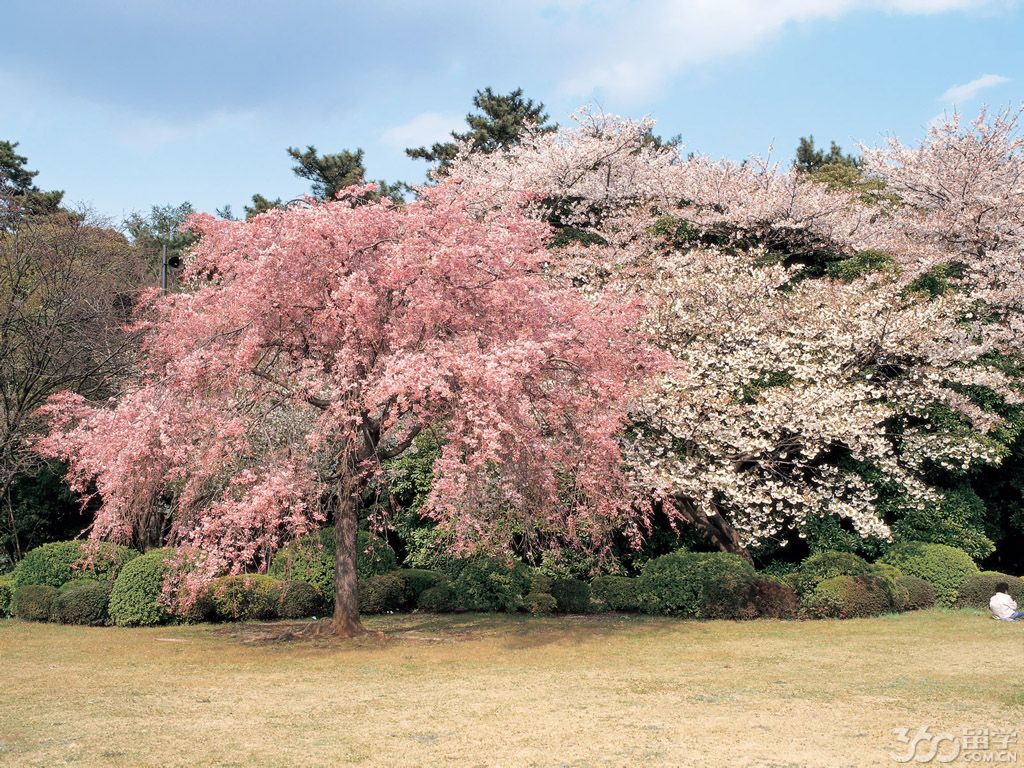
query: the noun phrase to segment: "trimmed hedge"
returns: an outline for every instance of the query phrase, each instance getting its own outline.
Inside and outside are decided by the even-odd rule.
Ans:
[[[445,581],[425,590],[420,595],[417,601],[417,608],[424,611],[438,613],[444,613],[451,612],[455,607],[455,600],[453,592],[449,583]]]
[[[827,579],[818,584],[802,601],[805,613],[812,618],[852,618],[876,616],[895,611],[890,585],[883,579],[877,576],[852,576],[842,575]]]
[[[447,581],[447,577],[442,573],[438,571],[425,569],[402,569],[401,572],[406,581],[407,586],[412,597],[413,602],[416,603],[423,592],[443,582]]]
[[[801,595],[809,594],[822,582],[837,576],[864,576],[871,573],[872,566],[862,558],[853,553],[840,551],[824,551],[808,557],[800,566],[796,582],[797,592]]]
[[[591,593],[601,606],[608,610],[624,612],[635,612],[640,609],[640,605],[637,591],[637,580],[629,577],[610,575],[596,576],[591,583]]]
[[[925,580],[912,576],[901,576],[896,579],[897,586],[905,590],[907,597],[902,610],[909,611],[926,609],[932,607],[935,603],[935,592],[933,587]]]
[[[210,590],[215,616],[223,621],[267,620],[277,618],[278,608],[283,582],[267,574],[239,574],[217,578],[211,582]]]
[[[44,584],[28,584],[14,589],[12,601],[12,611],[14,616],[24,620],[45,622],[50,620],[53,613],[53,605],[59,593],[56,587]]]
[[[525,597],[525,607],[528,612],[536,615],[549,614],[555,611],[558,606],[556,598],[549,593],[539,592],[530,592]]]
[[[559,578],[552,580],[550,593],[556,601],[557,611],[561,613],[579,614],[589,612],[591,592],[590,585],[583,581],[570,578]]]
[[[159,602],[164,578],[166,572],[165,561],[174,551],[169,549],[155,549],[132,560],[124,566],[117,578],[110,593],[109,608],[109,616],[112,623],[118,626],[152,626],[167,622],[171,617],[169,611]]]
[[[796,618],[799,612],[799,600],[795,589],[782,580],[765,574],[757,574],[750,582],[749,603],[757,617],[776,619],[791,619]]]
[[[401,571],[396,570],[383,574],[376,575],[366,579],[360,580],[358,589],[359,597],[359,609],[361,613],[374,614],[390,613],[400,611],[409,605],[411,596],[407,582]]]
[[[989,609],[989,599],[995,594],[997,584],[1004,582],[1008,585],[1010,595],[1019,603],[1024,603],[1024,579],[994,571],[983,571],[968,577],[957,592],[956,608],[970,608]]]
[[[87,542],[72,540],[45,544],[30,550],[14,569],[12,576],[12,585],[14,589],[31,584],[43,584],[59,588],[77,576],[88,576],[99,580],[114,581],[122,567],[141,553],[126,547],[105,542]],[[75,567],[87,556],[92,556],[90,567],[81,570]]]
[[[108,622],[108,605],[110,594],[107,583],[95,582],[89,583],[81,583],[68,589],[62,589],[54,601],[52,618],[60,623],[76,625],[101,626]]]
[[[745,604],[748,600],[750,583],[755,574],[753,567],[737,555],[725,553],[697,553],[680,550],[647,562],[637,582],[637,596],[643,612],[698,618],[734,618],[745,617]]]
[[[335,550],[335,527],[328,527],[294,540],[283,547],[275,554],[267,573],[282,580],[301,581],[308,583],[316,590],[326,608],[332,609],[334,602]],[[394,552],[384,540],[366,531],[360,530],[357,535],[357,570],[359,578],[364,579],[396,569],[398,565]]]
[[[12,587],[10,574],[0,575],[0,618],[5,618],[11,616]]]
[[[290,619],[308,618],[318,613],[321,602],[320,597],[314,588],[306,582],[298,581],[283,582],[280,592],[278,611],[279,618]]]
[[[478,557],[458,562],[459,572],[451,584],[455,607],[459,610],[485,612],[516,612],[524,607],[524,596],[531,591],[532,581],[529,569],[520,562],[510,566],[490,558]]]
[[[979,573],[978,568],[968,554],[952,546],[919,542],[905,542],[896,545],[882,557],[882,561],[898,568],[904,575],[917,577],[929,582],[935,591],[936,604],[949,607],[955,604],[959,590],[969,576]]]

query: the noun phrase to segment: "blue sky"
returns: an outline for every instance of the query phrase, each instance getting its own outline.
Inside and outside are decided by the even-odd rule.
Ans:
[[[789,159],[799,136],[812,132],[821,142],[876,144],[889,134],[917,140],[933,117],[955,107],[971,115],[984,103],[997,108],[1024,102],[1024,11],[1021,0],[512,0],[503,3],[463,0],[371,2],[250,0],[161,1],[97,0],[5,0],[0,48],[0,138],[19,141],[44,188],[63,188],[68,198],[117,219],[128,212],[187,199],[204,211],[229,203],[238,211],[254,192],[290,198],[307,189],[291,172],[285,147],[312,143],[323,151],[363,147],[371,177],[418,182],[426,164],[405,158],[403,148],[433,141],[460,125],[475,89],[488,85],[504,92],[520,85],[561,123],[580,105],[595,103],[604,111],[656,118],[661,135],[681,134],[688,150],[737,158],[775,148],[775,156]]]

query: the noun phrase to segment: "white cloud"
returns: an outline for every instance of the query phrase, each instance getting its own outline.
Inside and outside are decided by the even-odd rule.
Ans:
[[[451,132],[459,126],[463,119],[463,115],[455,114],[444,114],[432,112],[423,112],[415,116],[405,123],[388,129],[381,134],[380,140],[382,144],[391,148],[402,150],[413,147],[429,146],[436,142],[446,140]]]
[[[972,100],[982,91],[1006,83],[1010,82],[1009,78],[995,74],[985,74],[966,83],[952,86],[943,93],[940,100],[950,105],[963,104]]]
[[[587,3],[567,0],[557,4],[560,24],[576,26],[582,33],[576,38],[587,42],[574,53],[575,70],[562,80],[562,93],[574,97],[590,97],[596,90],[628,104],[644,101],[659,94],[680,71],[706,62],[751,50],[775,37],[794,24],[837,19],[859,10],[898,14],[927,15],[957,11],[981,10],[1006,5],[1006,0],[651,0],[641,3],[614,3],[609,0],[593,0]]]

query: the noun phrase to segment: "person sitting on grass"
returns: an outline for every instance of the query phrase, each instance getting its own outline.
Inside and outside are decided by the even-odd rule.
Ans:
[[[1009,585],[1004,582],[996,584],[996,592],[990,599],[989,603],[993,618],[998,620],[1009,621],[1015,621],[1024,619],[1024,611],[1018,611],[1018,606],[1016,601],[1008,594],[1009,590]]]

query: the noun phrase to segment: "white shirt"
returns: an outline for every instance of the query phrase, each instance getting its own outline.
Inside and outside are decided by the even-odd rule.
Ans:
[[[991,597],[989,603],[993,618],[1000,619],[1009,619],[1017,609],[1017,602],[1007,593],[998,592]]]

